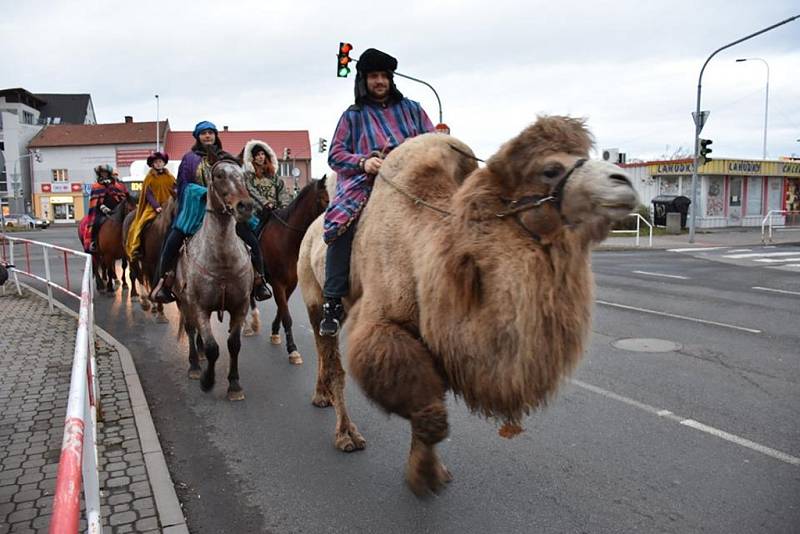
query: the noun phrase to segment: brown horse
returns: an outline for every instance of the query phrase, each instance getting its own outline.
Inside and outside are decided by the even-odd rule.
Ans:
[[[125,272],[127,268],[127,261],[124,244],[123,227],[124,220],[127,214],[136,208],[136,201],[129,195],[117,205],[101,224],[97,239],[97,250],[92,253],[93,263],[93,270],[98,290],[113,293],[116,288],[117,277],[115,265],[117,260],[121,260],[122,272],[122,286],[123,290],[128,288]]]
[[[156,272],[162,245],[170,226],[177,204],[171,199],[164,205],[161,213],[141,230],[139,256],[136,261],[128,260],[130,267],[131,290],[130,295],[132,301],[139,300],[143,311],[151,310],[155,317],[156,322],[163,323],[169,322],[163,313],[163,304],[152,302],[149,297],[150,293],[157,283]],[[136,212],[132,212],[126,217],[123,232],[127,239],[129,230]],[[142,285],[144,292],[139,294],[136,282]]]
[[[247,313],[254,276],[250,255],[244,243],[235,232],[236,221],[245,222],[252,216],[253,204],[245,187],[241,168],[235,157],[223,152],[215,154],[209,150],[208,161],[212,165],[206,197],[206,211],[201,228],[184,246],[178,261],[173,289],[180,314],[179,332],[185,331],[189,340],[189,378],[201,378],[201,388],[205,391],[211,390],[215,382],[215,365],[219,355],[219,348],[212,332],[210,320],[211,313],[216,311],[220,320],[224,311],[230,313],[229,332],[227,343],[230,358],[228,400],[244,400],[244,394],[239,384],[238,357],[241,345],[241,329]],[[200,376],[198,344],[208,361],[205,372]]]
[[[279,328],[283,325],[289,362],[295,365],[301,365],[303,361],[294,341],[292,330],[292,320],[288,305],[288,301],[297,285],[297,262],[301,243],[307,229],[316,218],[325,211],[329,202],[329,197],[326,187],[326,177],[319,180],[314,180],[303,188],[295,199],[285,208],[274,211],[264,227],[259,237],[262,254],[269,274],[269,282],[272,287],[277,309],[271,332],[271,343],[278,346],[281,342]],[[251,298],[252,320],[251,332],[255,333],[258,328],[258,310]]]

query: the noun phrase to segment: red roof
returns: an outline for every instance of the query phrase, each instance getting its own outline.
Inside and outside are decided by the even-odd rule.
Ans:
[[[220,139],[225,151],[237,155],[244,147],[247,142],[253,139],[257,139],[265,142],[274,150],[278,158],[282,158],[284,148],[289,148],[293,158],[311,160],[311,151],[308,131],[303,130],[297,131],[223,131],[219,133]],[[195,142],[191,131],[170,131],[166,137],[165,149],[171,158],[178,159],[192,148]]]
[[[76,146],[155,143],[156,139],[156,121],[150,122],[131,122],[108,124],[80,125],[65,124],[45,126],[29,143],[28,148],[36,148],[66,146]],[[169,121],[160,121],[160,130],[162,137],[169,127]]]

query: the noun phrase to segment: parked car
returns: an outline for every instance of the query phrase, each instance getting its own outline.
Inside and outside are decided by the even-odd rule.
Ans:
[[[5,217],[5,222],[7,227],[18,227],[39,228],[43,229],[49,227],[51,221],[44,219],[38,219],[26,214],[10,214]]]

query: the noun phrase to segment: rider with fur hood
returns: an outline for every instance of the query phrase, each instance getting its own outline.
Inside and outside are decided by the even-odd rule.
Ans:
[[[248,223],[237,223],[236,228],[237,234],[250,248],[254,269],[264,282],[269,278],[262,256],[258,237],[260,230],[269,218],[273,210],[282,207],[281,194],[284,186],[283,181],[276,176],[278,162],[274,150],[265,142],[258,140],[250,140],[245,146],[240,155],[243,165],[245,186],[256,207],[254,215]]]

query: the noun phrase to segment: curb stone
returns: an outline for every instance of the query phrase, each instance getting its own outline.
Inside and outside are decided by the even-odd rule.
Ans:
[[[94,332],[118,352],[123,370],[141,446],[160,523],[165,534],[190,534],[168,469],[134,362],[128,348],[95,323]],[[52,304],[77,320],[78,314],[55,298]],[[20,286],[46,300],[47,295],[25,283],[20,282]]]

